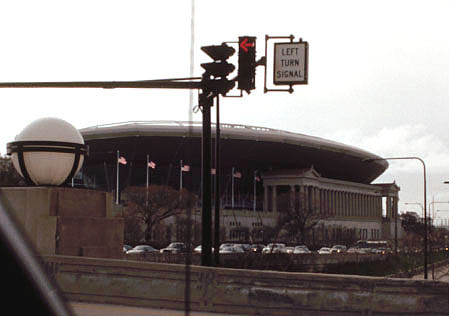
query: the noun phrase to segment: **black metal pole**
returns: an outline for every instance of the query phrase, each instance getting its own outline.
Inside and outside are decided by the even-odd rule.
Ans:
[[[428,279],[428,266],[427,268],[428,262],[428,239],[427,218],[427,207],[426,209],[427,200],[426,196],[427,196],[426,172],[426,168],[425,164],[423,160],[419,158],[415,158],[417,159],[421,162],[423,166],[424,184],[424,217],[425,221],[424,242],[424,251],[425,249],[424,256],[424,279]]]
[[[175,79],[132,81],[98,81],[100,82],[92,81],[70,82],[0,82],[0,88],[101,88],[105,89],[126,88],[136,88],[179,89],[196,89],[201,88],[201,82],[197,81],[179,81],[186,79],[191,79],[189,78],[183,78],[179,80]],[[196,78],[190,78],[193,79],[198,79]]]
[[[220,234],[220,129],[219,106],[219,95],[216,98],[216,128],[215,151],[215,208],[214,231],[214,258],[215,266],[219,266],[220,263],[219,258]]]
[[[202,108],[203,119],[202,126],[202,199],[202,239],[201,262],[202,266],[212,266],[212,244],[211,237],[212,219],[211,190],[211,107],[213,103],[213,97],[204,95],[204,93],[200,95],[200,105]]]

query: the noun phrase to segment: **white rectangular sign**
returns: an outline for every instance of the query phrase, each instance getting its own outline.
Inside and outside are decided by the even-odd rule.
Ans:
[[[274,43],[274,79],[273,81],[275,85],[284,85],[307,84],[308,78],[308,42],[298,42],[296,43]]]

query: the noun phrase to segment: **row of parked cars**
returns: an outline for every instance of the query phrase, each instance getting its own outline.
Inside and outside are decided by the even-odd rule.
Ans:
[[[162,253],[166,252],[175,253],[181,253],[186,252],[186,247],[184,243],[180,242],[176,242],[170,244],[165,248],[159,250],[149,245],[140,245],[133,247],[126,245],[123,246],[123,252],[127,254],[136,254],[160,252]]]
[[[259,253],[283,253],[306,254],[312,253],[306,246],[287,247],[282,243],[271,243],[267,245],[258,244],[225,243],[220,245],[219,252],[224,254],[229,253],[244,253],[248,252]],[[149,245],[140,245],[133,247],[126,245],[123,246],[124,253],[129,254],[156,253],[156,252],[165,253],[185,253],[187,249],[185,244],[180,242],[176,242],[170,244],[165,248],[159,250]],[[193,249],[193,253],[201,253],[201,245],[199,245]]]
[[[269,254],[267,253],[308,254],[313,253],[304,245],[300,245],[293,247],[288,247],[282,243],[271,243],[267,245],[259,244],[224,243],[220,245],[219,253],[243,253],[248,252]],[[164,253],[185,253],[187,249],[185,244],[181,242],[175,242],[170,244],[165,248],[159,250],[149,245],[139,245],[133,248],[130,246],[124,244],[123,251],[127,254],[133,254],[157,252]],[[339,254],[346,253],[367,254],[369,253],[384,254],[388,252],[387,248],[372,249],[370,248],[357,248],[353,247],[348,249],[345,245],[335,245],[332,247],[322,247],[316,252],[319,254]],[[201,244],[193,249],[193,253],[201,253]]]

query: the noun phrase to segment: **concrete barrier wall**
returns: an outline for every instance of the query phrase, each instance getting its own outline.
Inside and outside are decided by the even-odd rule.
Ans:
[[[221,267],[263,270],[290,271],[313,272],[324,272],[326,268],[332,265],[341,265],[347,263],[361,264],[372,261],[381,262],[387,259],[387,255],[375,254],[328,254],[324,255],[316,254],[264,254],[247,252],[249,253],[234,253],[220,254]],[[125,254],[123,259],[149,262],[181,264],[185,263],[185,254],[176,254],[168,253],[150,252],[139,254]],[[191,261],[194,265],[201,265],[201,254],[192,252]]]
[[[190,309],[199,311],[224,312],[242,315],[421,315],[449,315],[449,284],[430,280],[408,280],[367,277],[305,273],[291,273],[267,271],[258,271],[190,266]],[[186,267],[182,265],[152,263],[122,260],[61,256],[43,256],[46,269],[53,275],[67,299],[80,301],[178,309],[184,309]]]

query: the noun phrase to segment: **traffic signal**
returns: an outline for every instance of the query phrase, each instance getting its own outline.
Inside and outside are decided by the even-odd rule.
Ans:
[[[247,36],[239,37],[239,42],[238,65],[238,89],[244,90],[250,94],[250,90],[255,89],[255,79],[256,57],[256,37]]]
[[[226,78],[233,70],[234,72],[235,66],[227,62],[227,59],[235,53],[235,49],[223,43],[222,45],[205,46],[200,49],[215,61],[213,62],[200,64],[205,70],[202,81],[203,85],[203,89],[207,92],[211,92],[215,95],[221,94],[224,95],[235,86],[235,82]]]

